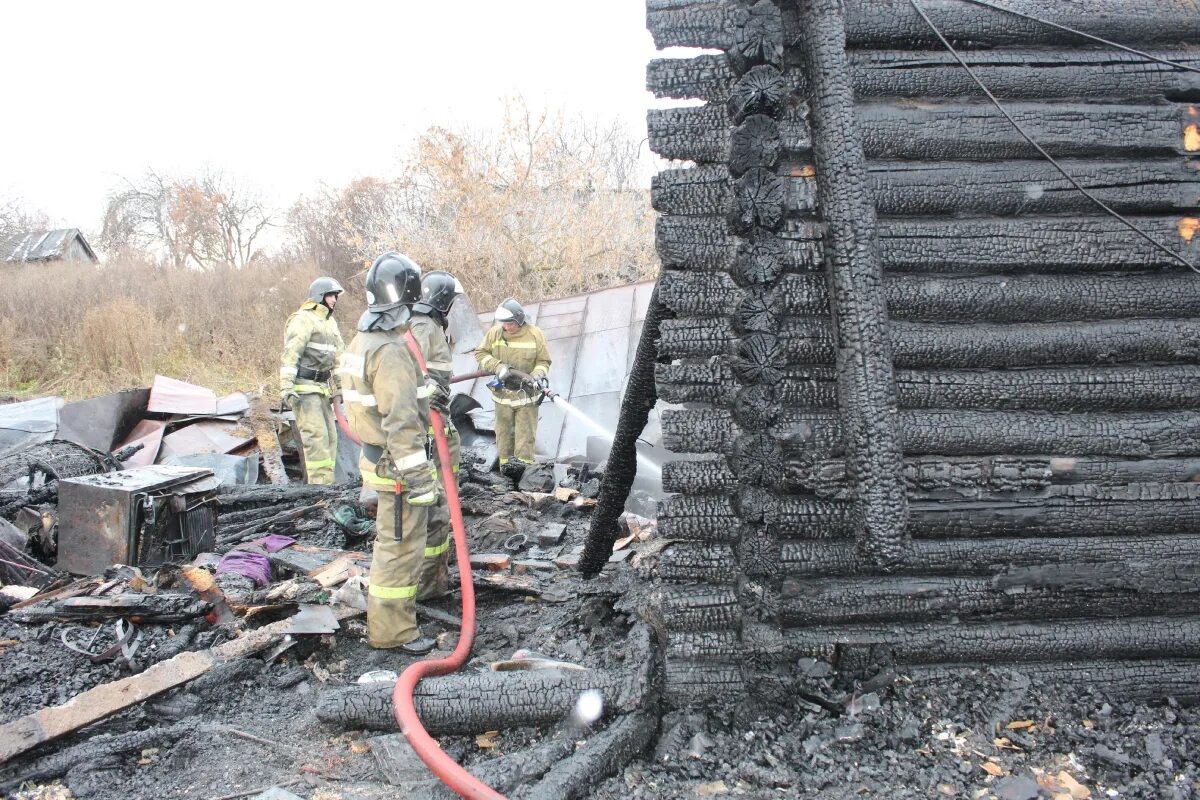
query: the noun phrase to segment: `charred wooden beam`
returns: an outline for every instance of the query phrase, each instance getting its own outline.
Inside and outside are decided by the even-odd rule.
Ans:
[[[741,624],[741,611],[735,589],[726,586],[686,585],[682,586],[663,586],[656,590],[646,613],[655,615],[668,630],[680,630],[691,631],[736,629]]]
[[[911,457],[905,459],[902,472],[910,499],[932,496],[949,499],[978,497],[1000,493],[1043,489],[1051,485],[1085,482],[1101,485],[1119,485],[1132,482],[1185,482],[1200,474],[1200,459],[1143,460],[1131,461],[1037,457],[1000,457],[971,458]],[[667,491],[695,494],[733,493],[738,489],[736,479],[725,458],[712,458],[702,460],[668,462],[664,467],[663,482]],[[844,461],[836,459],[810,461],[795,460],[787,463],[786,474],[774,485],[781,490],[810,492],[823,499],[845,499],[850,498]]]
[[[703,542],[674,542],[641,562],[640,566],[643,574],[663,581],[684,583],[705,582],[714,585],[727,585],[736,583],[739,577],[736,552],[728,544],[714,544]]]
[[[1137,565],[1136,571],[1125,564],[1069,565],[1082,583],[1072,587],[1046,586],[1035,582],[999,584],[990,577],[871,577],[854,579],[784,580],[778,621],[786,627],[879,622],[925,622],[952,618],[958,620],[1031,620],[1067,617],[1116,617],[1200,613],[1200,563],[1182,566],[1175,560]],[[1106,580],[1112,572],[1122,568],[1132,576],[1118,584]],[[1164,578],[1181,572],[1191,590]]]
[[[963,576],[990,576],[1006,569],[1061,563],[1109,563],[1122,561],[1132,552],[1138,553],[1139,559],[1159,563],[1172,560],[1191,564],[1200,563],[1200,535],[1171,533],[1162,535],[1138,535],[1118,537],[1051,537],[1022,539],[998,538],[914,540],[910,550],[892,574],[916,576],[954,575]],[[866,576],[878,574],[878,569],[857,551],[852,542],[791,540],[782,543],[781,554],[782,571],[785,575],[808,578]]]
[[[1148,458],[1191,456],[1200,451],[1200,411],[1171,411],[1117,414],[1084,414],[1036,412],[905,410],[898,413],[898,428],[904,452],[911,455],[1007,455],[1118,456]],[[674,452],[731,452],[744,432],[729,412],[715,410],[666,410],[663,415],[664,440]],[[844,453],[844,435],[838,415],[828,412],[785,412],[771,429],[771,436],[781,443],[786,453],[824,457]]]
[[[1132,4],[1124,0],[1086,0],[1049,8],[1039,0],[1009,0],[1003,7],[1045,18],[1074,29],[1129,44],[1185,43],[1200,40],[1200,5],[1194,0],[1149,0]],[[675,46],[727,49],[734,45],[749,15],[744,6],[732,0],[647,0],[647,24],[659,49]],[[979,47],[1006,45],[1081,45],[1080,37],[1004,13],[951,0],[926,0],[921,6],[947,38]],[[846,4],[847,42],[853,46],[875,46],[901,50],[940,44],[920,16],[906,0],[850,0]],[[798,11],[789,4],[784,4],[781,24],[783,41],[795,42],[803,33]]]
[[[1094,203],[1081,193],[1051,165],[1042,161],[1000,161],[984,163],[966,162],[876,162],[869,165],[869,182],[876,211],[887,216],[918,216],[978,214],[998,216],[1077,213],[1088,214],[1098,211]],[[1066,159],[1062,162],[1068,173],[1109,206],[1125,214],[1159,214],[1177,211],[1194,213],[1200,203],[1200,160],[1172,158],[1137,161],[1102,161]],[[653,179],[651,197],[654,208],[664,215],[711,216],[733,205],[743,190],[731,179],[727,168],[718,164],[659,172]],[[806,170],[806,165],[783,164],[779,168],[784,210],[791,217],[808,213],[816,207],[815,169]]]
[[[1093,322],[1018,324],[938,324],[891,322],[895,366],[915,368],[1006,368],[1058,364],[1106,364],[1132,362],[1200,363],[1200,319],[1128,319]],[[729,319],[687,318],[664,322],[660,350],[666,357],[681,358],[722,354],[737,355],[739,342]],[[833,364],[833,334],[827,321],[814,318],[782,321],[774,338],[783,366]]]
[[[1147,366],[1034,368],[1019,370],[901,370],[896,373],[897,398],[900,408],[918,409],[1107,411],[1184,409],[1194,407],[1200,394],[1200,365],[1153,365]],[[728,358],[720,357],[705,361],[658,365],[657,374],[661,397],[669,403],[704,402],[735,409],[749,401],[737,383],[732,363]],[[786,369],[784,380],[764,399],[774,408],[824,409],[837,406],[835,375],[829,367],[797,367]]]
[[[881,260],[877,249],[874,211],[870,194],[865,190],[867,170],[862,146],[855,134],[854,101],[845,54],[845,31],[840,0],[800,0],[799,5],[805,24],[801,44],[812,81],[811,120],[822,219],[825,224],[826,275],[836,343],[835,362],[840,413],[847,451],[847,468],[857,488],[861,546],[882,564],[898,559],[906,544],[907,502],[899,475],[901,453],[895,421],[896,398]]]
[[[615,721],[604,731],[592,737],[579,751],[552,767],[544,778],[521,795],[525,800],[574,800],[589,796],[597,785],[611,775],[620,771],[628,762],[648,748],[657,734],[659,719],[654,711],[638,710]]]
[[[1016,272],[1112,272],[1107,278],[1111,280],[1121,272],[1167,268],[1187,272],[1170,253],[1174,252],[1195,262],[1200,255],[1200,236],[1195,236],[1190,217],[1140,217],[1136,224],[1169,250],[1165,252],[1133,233],[1119,221],[1107,217],[983,218],[938,220],[890,219],[879,222],[880,252],[885,269],[895,272],[977,273]],[[666,267],[691,275],[708,271],[729,272],[729,285],[736,286],[732,275],[737,273],[737,242],[719,217],[661,217],[658,224],[658,247]],[[789,272],[806,272],[825,249],[821,230],[813,224],[802,222],[788,228],[780,237],[782,269]],[[786,275],[785,279],[811,277]],[[1151,275],[1143,279],[1160,280]]]
[[[995,95],[1008,100],[1079,99],[1110,101],[1115,98],[1134,100],[1168,99],[1194,102],[1200,99],[1200,74],[1177,69],[1139,55],[1112,50],[1006,48],[1002,50],[965,50],[960,54]],[[848,53],[855,98],[956,98],[981,96],[977,86],[954,58],[943,49],[920,51],[890,50],[856,50]],[[660,98],[700,99],[713,103],[725,103],[735,76],[725,55],[704,55],[693,58],[666,58],[652,60],[647,69],[647,88]],[[1178,63],[1200,66],[1200,58],[1194,50],[1150,48],[1150,55]],[[803,70],[790,66],[784,73],[787,82],[797,94],[808,95],[807,80]]]
[[[569,670],[551,669],[516,672],[485,672],[424,679],[414,692],[414,704],[425,728],[432,734],[481,733],[488,730],[558,723],[572,711],[582,691],[596,690],[602,694],[605,716],[632,711],[657,699],[660,654],[650,630],[640,623],[628,633],[627,670]],[[316,710],[318,719],[330,724],[379,730],[395,730],[398,724],[392,706],[393,682],[339,687],[320,696]]]
[[[943,161],[963,160],[1036,159],[1039,152],[991,105],[952,103],[905,106],[866,102],[855,107],[856,127],[867,159]],[[1184,135],[1194,121],[1186,104],[1126,105],[1012,103],[1007,109],[1035,141],[1056,157],[1148,157],[1185,155],[1193,151]],[[735,134],[723,107],[704,106],[651,110],[647,119],[651,151],[667,158],[706,163],[725,162]],[[779,152],[785,158],[807,157],[813,144],[800,106],[779,121]]]
[[[848,625],[785,630],[781,645],[787,657],[811,657],[831,659],[840,667],[854,670],[887,663],[906,665],[949,662],[978,663],[1023,663],[1091,659],[1200,658],[1200,619],[1192,616],[1113,619],[1090,619],[1003,623],[921,624],[899,627],[884,625]]]
[[[579,571],[586,576],[596,576],[612,555],[613,544],[618,536],[617,520],[624,508],[637,471],[636,444],[646,425],[649,414],[657,402],[656,384],[654,375],[660,324],[664,314],[657,286],[652,290],[647,313],[634,358],[634,364],[627,380],[597,508],[593,514],[584,550],[579,561]]]
[[[738,699],[746,694],[747,688],[742,668],[739,664],[717,663],[668,656],[665,666],[665,696],[668,702],[678,706],[696,705],[697,701],[718,703]]]

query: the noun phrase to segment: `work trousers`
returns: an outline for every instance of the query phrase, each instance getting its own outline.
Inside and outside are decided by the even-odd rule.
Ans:
[[[429,508],[409,505],[405,500],[406,493],[398,494],[376,486],[378,495],[377,532],[372,555],[367,615],[368,642],[374,648],[394,648],[420,637],[415,608],[424,558]],[[401,514],[399,531],[396,526],[397,506]]]
[[[329,485],[334,483],[337,436],[335,418],[329,397],[321,393],[298,394],[291,404],[301,437],[305,467],[308,483]]]
[[[447,495],[443,488],[439,495],[438,504],[429,508],[425,556],[419,585],[418,600],[442,596],[450,590],[448,567],[453,546],[451,526]],[[451,457],[452,469],[450,480],[457,480],[460,460],[460,440],[452,424],[447,419],[445,429]],[[441,475],[440,459],[437,463]]]
[[[534,452],[538,420],[538,406],[535,402],[520,406],[510,406],[497,401],[495,405],[495,429],[500,466],[502,467],[512,459],[529,466],[534,463]]]

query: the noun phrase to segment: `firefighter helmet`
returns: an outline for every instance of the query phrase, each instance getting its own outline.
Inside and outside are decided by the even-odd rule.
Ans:
[[[368,309],[360,319],[357,328],[362,331],[394,329],[410,319],[410,306],[420,298],[421,284],[421,269],[415,262],[400,253],[388,252],[378,257],[368,272],[365,282]]]
[[[421,298],[413,307],[414,312],[428,314],[436,314],[444,319],[458,296],[464,293],[461,283],[446,271],[438,270],[424,274],[421,283]]]
[[[494,318],[497,323],[510,322],[514,322],[520,326],[526,325],[526,315],[525,311],[518,301],[512,298],[507,298],[497,308],[495,312]]]

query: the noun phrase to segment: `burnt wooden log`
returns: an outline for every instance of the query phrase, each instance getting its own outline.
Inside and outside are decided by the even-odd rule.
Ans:
[[[678,706],[696,705],[698,701],[717,703],[743,698],[747,692],[746,679],[740,664],[709,662],[668,657],[665,666],[665,697],[669,703]]]
[[[865,190],[867,170],[862,146],[855,134],[854,101],[845,54],[845,33],[839,0],[801,0],[799,4],[805,24],[802,42],[813,89],[810,103],[821,217],[826,227],[826,274],[837,347],[835,358],[840,417],[847,447],[847,468],[857,488],[861,546],[882,564],[897,560],[905,546],[906,499],[899,475],[901,453],[895,421],[896,397],[889,338],[887,307],[872,204]]]
[[[628,694],[629,676],[607,671],[582,671],[550,669],[519,672],[489,672],[425,679],[414,692],[414,704],[425,729],[432,734],[477,734],[492,730],[557,723],[570,713],[582,692],[592,690],[601,692],[607,712],[627,707],[638,699]],[[374,730],[398,730],[392,703],[393,682],[375,684],[345,686],[325,693],[319,699],[316,712],[322,722],[348,728],[362,728]]]
[[[1133,483],[1158,484],[1200,482],[1200,458],[1141,459],[1129,460],[1085,457],[1009,456],[984,457],[909,457],[904,460],[902,473],[910,498],[958,499],[981,498],[1019,491],[1041,490],[1053,485],[1090,484],[1098,486],[1120,486]],[[729,496],[738,489],[736,477],[724,457],[700,460],[668,462],[664,467],[663,482],[667,491],[698,495]],[[833,459],[813,461],[796,459],[786,462],[785,471],[774,484],[778,489],[809,492],[826,499],[846,499],[850,497],[844,461]]]
[[[542,780],[524,791],[519,791],[513,796],[522,800],[574,800],[589,796],[592,790],[604,780],[624,768],[626,764],[647,749],[654,740],[658,731],[659,717],[652,711],[640,710],[615,720],[607,729],[589,738],[577,752],[552,767]]]
[[[597,508],[594,512],[579,565],[580,572],[588,577],[597,575],[608,561],[619,533],[617,521],[624,508],[637,471],[636,444],[647,423],[649,414],[658,400],[654,374],[660,323],[664,313],[657,286],[652,291],[645,320],[634,358],[634,365],[626,384]]]
[[[1083,414],[1025,411],[1020,412],[905,410],[898,413],[900,438],[906,455],[1007,455],[1120,456],[1146,458],[1188,456],[1200,451],[1200,411],[1171,411],[1119,414]],[[713,410],[666,410],[663,415],[664,441],[676,452],[731,452],[743,431],[728,412]],[[789,454],[818,456],[839,455],[845,450],[839,418],[830,412],[796,412],[787,410],[770,431]]]
[[[1148,0],[1131,5],[1127,0],[1085,0],[1048,8],[1042,0],[1010,0],[1003,7],[1044,18],[1074,29],[1129,44],[1185,43],[1200,40],[1200,4],[1193,0]],[[647,24],[658,48],[674,46],[729,49],[738,41],[751,13],[735,0],[647,0]],[[977,47],[1008,45],[1079,45],[1087,43],[1076,35],[990,9],[948,0],[927,0],[921,5],[934,23],[950,41],[967,42]],[[846,4],[846,43],[855,47],[874,46],[900,50],[940,44],[916,10],[905,0],[849,0]],[[783,42],[796,42],[803,32],[798,10],[791,4],[783,4],[780,27]]]
[[[1148,658],[1139,659],[1059,662],[1047,661],[1008,665],[1006,670],[1048,683],[1094,687],[1116,702],[1170,698],[1191,702],[1200,697],[1200,660]],[[981,672],[980,665],[962,664],[941,664],[906,667],[902,673],[916,683],[937,683],[947,680],[961,680],[977,677]]]
[[[780,639],[786,657],[811,657],[833,660],[841,669],[858,670],[880,664],[985,663],[989,664],[1102,659],[1135,659],[1151,656],[1164,659],[1200,657],[1200,619],[1193,616],[1163,616],[1142,618],[1057,620],[1040,622],[915,624],[902,627],[883,625],[848,625],[784,630]]]
[[[1169,252],[1194,260],[1200,252],[1200,237],[1193,236],[1192,217],[1145,217],[1138,220],[1139,227],[1169,250],[1165,253],[1136,235],[1116,219],[1104,218],[1051,217],[1036,219],[991,218],[946,220],[888,219],[878,225],[883,266],[891,272],[983,273],[1002,272],[1086,272],[1111,274],[1069,276],[1073,279],[1131,279],[1155,276],[1114,274],[1138,270],[1166,269],[1187,271]],[[736,288],[737,242],[719,217],[662,217],[658,224],[658,249],[673,276],[705,275],[705,271],[716,271]],[[822,231],[811,223],[797,223],[781,233],[783,270],[805,273],[822,253]],[[1065,280],[1066,276],[1046,275],[1021,277]],[[787,275],[784,279],[792,281],[815,276]]]
[[[856,129],[860,132],[865,156],[870,159],[909,159],[925,161],[1036,159],[1040,154],[992,105],[959,103],[923,104],[917,107],[865,102],[855,107]],[[1129,105],[1010,103],[1006,108],[1034,140],[1056,158],[1177,156],[1197,151],[1185,137],[1188,126],[1194,123],[1185,104]],[[733,133],[727,113],[719,105],[650,110],[648,117],[650,150],[665,158],[707,163],[725,162],[731,149]],[[784,158],[802,158],[810,154],[813,144],[802,108],[796,108],[779,119],[779,149]],[[1096,136],[1080,135],[1085,131],[1096,131]]]
[[[959,53],[995,95],[1006,100],[1087,99],[1110,102],[1113,98],[1194,102],[1200,98],[1200,74],[1174,68],[1143,56],[1112,49],[1083,50],[1074,48],[1040,49],[1006,48],[1002,50],[966,50]],[[978,86],[945,49],[916,51],[892,50],[852,50],[847,53],[855,98],[955,98],[980,96]],[[647,88],[660,98],[702,99],[711,103],[725,103],[735,76],[726,55],[704,55],[692,58],[665,58],[652,60],[647,67]],[[1148,53],[1159,58],[1200,68],[1200,58],[1194,50],[1149,48]],[[807,96],[808,82],[803,70],[791,66],[784,70],[785,79],[794,92]]]
[[[915,368],[1005,368],[1065,364],[1106,364],[1143,361],[1178,363],[1200,363],[1200,319],[1126,319],[1113,321],[1022,324],[939,324],[892,322],[890,326],[895,366]],[[729,319],[684,318],[664,322],[659,350],[665,357],[678,358],[737,353],[738,338]],[[828,321],[795,318],[780,322],[776,342],[784,365],[817,365],[833,363],[833,335]]]
[[[656,701],[661,657],[653,634],[645,624],[637,624],[627,636],[625,671],[552,669],[512,672],[486,672],[423,679],[413,693],[415,708],[426,730],[432,734],[475,734],[498,729],[558,723],[572,711],[582,691],[597,690],[602,696],[605,716],[634,711]],[[398,724],[391,705],[394,682],[338,687],[319,698],[316,711],[319,720],[349,728],[395,730]]]
[[[1197,613],[1200,609],[1200,564],[1181,565],[1174,560],[1147,564],[1068,565],[1082,585],[1066,587],[1039,585],[1036,581],[999,583],[992,577],[875,577],[852,579],[784,580],[778,621],[785,627],[878,622],[924,622],[942,619],[969,620],[1032,620],[1065,617],[1118,617]],[[1124,570],[1129,579],[1116,584],[1110,580],[1117,570]]]
[[[1078,190],[1052,165],[1039,161],[1000,161],[984,163],[962,162],[877,162],[870,164],[868,178],[876,212],[886,216],[916,216],[980,214],[1000,216],[1079,213],[1089,214],[1097,210],[1095,204]],[[1182,158],[1135,161],[1102,161],[1067,159],[1062,162],[1065,169],[1090,192],[1118,212],[1130,214],[1195,213],[1200,193],[1200,162]],[[706,165],[700,167],[662,171],[653,178],[651,198],[653,207],[662,214],[686,216],[711,216],[737,202],[742,189],[735,185],[724,165]],[[815,169],[784,164],[778,168],[783,210],[788,216],[799,216],[816,209]]]
[[[26,782],[42,782],[65,775],[75,767],[137,752],[149,747],[165,748],[197,729],[193,721],[185,721],[169,725],[117,734],[111,733],[100,733],[80,743],[41,757],[26,765],[7,768],[0,780],[0,791],[10,791]]]
[[[641,613],[653,615],[668,630],[678,630],[693,631],[734,629],[740,625],[741,615],[737,594],[733,588],[724,586],[696,585],[664,586],[656,590],[648,607]]]
[[[895,377],[898,406],[912,409],[1104,411],[1185,409],[1194,407],[1200,394],[1200,365],[1155,365],[1147,366],[1032,368],[1017,370],[899,370]],[[656,373],[662,399],[670,403],[703,402],[736,409],[748,400],[735,379],[734,367],[728,358],[716,358],[705,361],[659,364]],[[836,380],[829,367],[787,368],[784,378],[767,399],[774,408],[822,409],[833,408],[837,405]]]
[[[1172,560],[1190,564],[1200,563],[1200,534],[1138,535],[1111,537],[1046,537],[1022,539],[1002,538],[914,540],[910,549],[892,574],[916,576],[952,575],[965,576],[990,576],[1007,569],[1060,563],[1119,563],[1133,551],[1148,562],[1159,563]],[[783,543],[781,550],[781,569],[784,575],[807,578],[869,576],[879,573],[877,568],[857,551],[851,542],[791,540]]]
[[[678,541],[665,546],[661,551],[641,560],[638,566],[642,575],[668,582],[686,583],[705,582],[714,586],[735,584],[740,576],[737,561],[737,553],[730,544],[699,541]],[[709,531],[715,531],[715,526],[710,523],[697,522],[697,538],[701,538],[699,532],[702,525]],[[707,538],[714,539],[720,535],[711,532]]]

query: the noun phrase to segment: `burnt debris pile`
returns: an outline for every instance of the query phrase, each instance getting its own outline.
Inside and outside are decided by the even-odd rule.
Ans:
[[[670,544],[647,567],[660,581],[657,610],[668,630],[667,689],[676,699],[786,693],[797,689],[796,659],[825,658],[853,677],[897,666],[912,675],[948,675],[984,664],[1017,666],[1034,675],[1091,681],[1128,695],[1195,694],[1200,672],[1200,276],[1186,266],[1200,263],[1200,10],[1195,0],[1085,0],[1052,9],[1053,22],[1135,48],[1132,53],[1016,13],[1051,15],[1046,4],[884,0],[647,1],[656,44],[715,49],[721,53],[653,61],[647,81],[659,97],[703,100],[697,105],[650,112],[650,142],[656,154],[694,164],[662,172],[654,184],[664,307],[656,380],[659,397],[679,406],[662,417],[668,447],[685,457],[666,465],[660,527]]]

